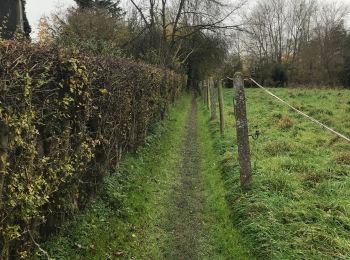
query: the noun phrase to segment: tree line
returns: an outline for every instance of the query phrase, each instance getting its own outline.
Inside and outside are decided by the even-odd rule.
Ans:
[[[189,77],[189,87],[196,87],[199,81],[208,74],[214,74],[229,54],[229,46],[225,32],[230,29],[237,30],[242,30],[240,23],[228,20],[239,13],[245,1],[203,0],[130,0],[127,5],[122,5],[120,1],[104,0],[97,1],[93,0],[76,0],[77,7],[70,8],[67,12],[55,14],[51,20],[49,31],[53,42],[65,46],[91,51],[98,54],[106,54],[112,56],[130,58],[136,60],[141,60],[161,67],[174,69],[178,71],[187,73]]]
[[[346,30],[344,21],[349,13],[348,6],[337,1],[329,2],[314,0],[259,0],[249,13],[244,14],[243,21],[248,32],[241,36],[240,42],[247,68],[257,79],[268,85],[285,85],[290,84],[294,85],[339,86],[350,86],[350,32]]]
[[[255,1],[237,0],[131,0],[122,5],[120,0],[75,0],[77,7],[73,7],[65,12],[57,12],[52,18],[49,26],[45,26],[44,40],[67,47],[81,49],[101,54],[138,60],[187,73],[189,77],[189,87],[195,88],[201,80],[213,74],[222,79],[238,70],[243,70],[245,74],[255,78],[265,85],[282,86],[292,85],[323,86],[350,86],[350,33],[344,22],[349,12],[349,6],[339,1],[326,2],[319,0],[259,0]]]

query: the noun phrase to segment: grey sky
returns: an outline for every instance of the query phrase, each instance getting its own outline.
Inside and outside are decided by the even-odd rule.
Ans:
[[[45,15],[48,16],[54,11],[60,8],[64,9],[74,5],[74,0],[27,0],[27,9],[26,9],[29,21],[32,27],[34,36],[35,37],[38,25],[38,22],[41,17]],[[350,0],[321,0],[324,1],[332,1],[330,2],[338,1],[342,1],[345,3],[350,3]],[[350,26],[350,17],[348,17],[347,25]],[[124,4],[127,0],[123,0]],[[250,0],[248,1],[252,2],[255,0]]]
[[[59,8],[68,8],[68,7],[73,5],[74,4],[74,0],[27,0],[27,3],[26,10],[29,22],[32,28],[34,35],[33,35],[35,38],[35,34],[37,30],[38,24],[39,19],[43,16],[49,16],[51,13]]]

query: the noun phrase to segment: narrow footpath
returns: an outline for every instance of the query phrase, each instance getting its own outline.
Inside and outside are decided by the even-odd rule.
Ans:
[[[219,158],[213,148],[213,142],[208,125],[208,112],[202,103],[185,95],[169,112],[168,118],[157,128],[147,144],[139,149],[137,153],[126,156],[117,171],[106,180],[105,191],[86,211],[57,235],[43,245],[52,257],[59,259],[152,259],[186,260],[219,259],[248,260],[252,259],[248,245],[234,226],[228,205],[225,199],[227,194],[221,176]]]
[[[194,98],[191,105],[190,111],[185,128],[185,135],[183,139],[181,154],[181,160],[178,166],[177,173],[180,179],[179,184],[175,187],[171,197],[169,205],[174,205],[169,209],[168,220],[169,231],[172,235],[169,247],[173,249],[168,257],[172,259],[201,259],[206,252],[202,250],[207,250],[211,247],[205,244],[203,237],[206,232],[204,224],[204,213],[203,182],[201,176],[200,167],[201,163],[200,158],[200,149],[198,141],[197,114],[197,106]]]
[[[164,259],[179,259],[183,260],[202,259],[253,259],[249,255],[248,251],[239,233],[233,226],[231,221],[229,211],[225,199],[225,193],[218,165],[218,157],[213,153],[212,142],[208,128],[207,118],[203,115],[203,111],[198,111],[196,99],[193,98],[190,106],[188,116],[185,124],[180,157],[175,173],[179,181],[174,186],[168,201],[168,211],[165,223],[166,228],[165,232],[168,236],[164,254]]]

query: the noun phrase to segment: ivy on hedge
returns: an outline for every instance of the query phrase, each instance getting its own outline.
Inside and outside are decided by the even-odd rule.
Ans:
[[[136,149],[144,140],[149,129],[164,116],[169,104],[175,101],[186,83],[186,77],[171,71],[144,64],[122,59],[118,60],[107,57],[98,57],[57,48],[53,46],[39,46],[34,44],[11,41],[0,41],[0,239],[1,259],[27,257],[28,252],[37,239],[43,238],[69,217],[81,209],[89,198],[95,194],[105,175],[110,169],[117,166],[124,152]]]

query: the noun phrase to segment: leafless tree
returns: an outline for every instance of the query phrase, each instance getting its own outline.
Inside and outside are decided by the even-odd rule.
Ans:
[[[161,49],[167,46],[173,55],[172,59],[179,59],[183,62],[190,56],[193,50],[186,50],[186,53],[183,53],[182,43],[184,39],[198,32],[208,31],[215,32],[228,29],[243,30],[242,26],[236,22],[232,22],[232,18],[242,7],[246,1],[202,0],[176,0],[172,1],[168,0],[130,0],[133,8],[137,11],[139,24],[143,27],[142,33],[158,31],[161,31],[162,40]],[[164,49],[159,51],[164,54]]]
[[[326,3],[322,1],[314,0],[259,0],[250,11],[244,14],[244,22],[248,33],[244,35],[242,43],[244,50],[250,58],[260,69],[272,64],[279,64],[287,67],[292,77],[302,70],[307,70],[306,62],[310,68],[308,74],[317,73],[315,69],[316,65],[321,64],[318,70],[323,71],[321,74],[328,75],[328,83],[338,73],[341,66],[341,38],[344,39],[344,19],[349,12],[349,10],[346,5],[340,2]]]

